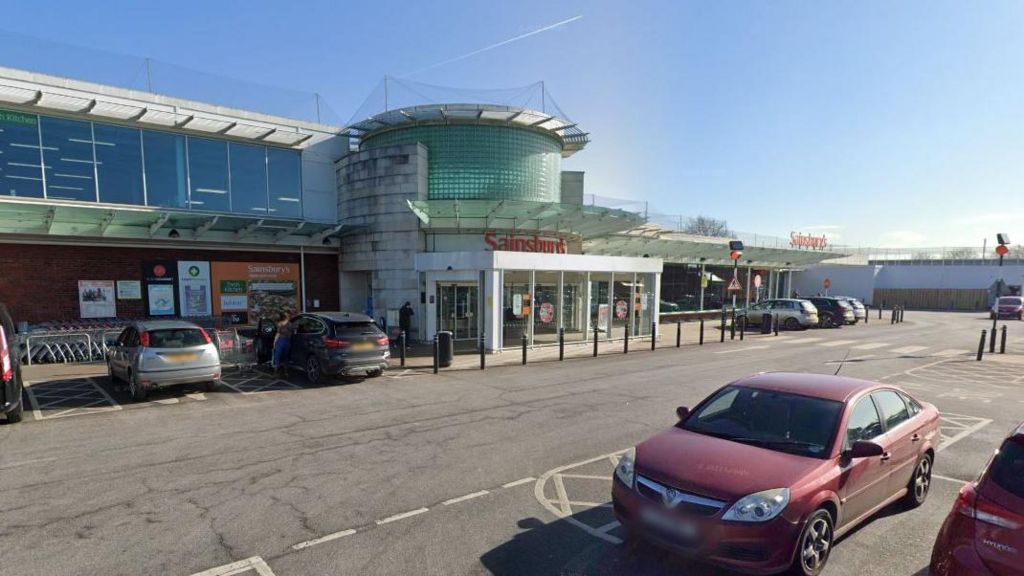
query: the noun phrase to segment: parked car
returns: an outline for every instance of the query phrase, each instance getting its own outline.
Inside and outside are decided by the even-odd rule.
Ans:
[[[936,539],[932,552],[930,572],[933,576],[957,576],[967,574],[981,576],[1006,576],[1021,573],[1024,562],[1024,422],[1006,438],[977,481],[963,486]]]
[[[343,312],[318,312],[297,315],[293,320],[294,331],[287,368],[303,371],[310,382],[316,384],[329,376],[351,376],[379,377],[387,367],[390,356],[389,338],[374,322],[372,318],[362,314]]]
[[[134,322],[124,329],[107,355],[108,374],[112,380],[120,379],[128,384],[130,398],[136,401],[144,401],[151,390],[177,385],[201,383],[208,390],[214,390],[221,377],[221,369],[219,353],[208,334],[203,328],[186,321],[156,320]]]
[[[806,300],[798,299],[773,299],[760,302],[752,305],[748,308],[737,311],[737,320],[746,321],[749,325],[760,326],[765,313],[777,315],[781,327],[788,330],[806,329],[813,326],[817,326],[819,321],[818,312],[812,303]]]
[[[1020,321],[1024,315],[1024,297],[1018,296],[1002,296],[997,299],[990,311],[990,319],[1005,318],[1015,318]]]
[[[832,297],[812,297],[807,299],[817,308],[819,315],[819,326],[827,328],[839,327],[845,324],[853,324],[856,320],[852,307],[844,302]]]
[[[854,314],[854,324],[862,320],[866,320],[867,312],[865,305],[859,300],[855,298],[847,296],[836,296],[836,298],[847,303],[852,307]]]
[[[20,340],[15,331],[14,323],[5,306],[0,302],[0,414],[6,415],[7,423],[16,423],[22,421],[23,413],[22,393],[23,387],[20,362],[22,350]]]
[[[891,503],[901,500],[909,507],[921,506],[929,492],[933,460],[940,439],[938,409],[890,385],[831,375],[784,373],[764,373],[738,380],[718,390],[692,410],[677,408],[680,421],[673,427],[645,441],[621,457],[615,469],[612,492],[614,513],[626,530],[627,538],[639,538],[698,560],[749,573],[770,574],[792,569],[797,575],[814,576],[823,571],[835,540]]]

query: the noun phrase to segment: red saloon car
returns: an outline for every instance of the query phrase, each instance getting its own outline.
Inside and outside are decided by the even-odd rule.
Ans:
[[[930,569],[932,576],[1018,576],[1024,573],[1024,422],[1004,442],[977,481],[963,487],[937,538],[933,549]]]
[[[679,424],[641,443],[620,459],[615,471],[612,493],[615,514],[630,538],[640,538],[696,559],[743,572],[761,574],[784,572],[813,576],[824,570],[834,540],[890,503],[902,499],[909,508],[919,506],[928,495],[934,454],[939,442],[939,414],[936,408],[892,386],[857,379],[819,374],[765,373],[745,378],[722,387],[692,410],[678,408]]]

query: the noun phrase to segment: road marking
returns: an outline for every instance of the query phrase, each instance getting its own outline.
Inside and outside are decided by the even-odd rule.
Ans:
[[[168,398],[152,400],[147,404],[152,404],[169,405],[176,404],[180,401],[176,398]]]
[[[824,363],[827,364],[841,364],[847,362],[851,362],[860,361],[876,357],[876,354],[866,354],[838,360],[831,360]]]
[[[490,493],[488,490],[482,490],[477,492],[476,492],[444,501],[442,504],[446,506],[461,502],[486,495]]]
[[[745,351],[771,348],[767,345],[758,345],[756,346],[749,346],[745,347],[719,351],[713,352],[716,354],[723,354],[745,352]]]
[[[554,484],[558,498],[558,502],[563,513],[568,514],[566,515],[572,514],[571,505],[565,489],[564,482],[561,476],[556,474],[554,477]]]
[[[613,480],[611,476],[586,475],[584,474],[573,474],[565,473],[560,475],[564,478],[590,479],[610,481]]]
[[[945,412],[940,415],[947,424],[951,424],[961,430],[959,432],[948,438],[943,439],[936,451],[942,451],[957,442],[990,424],[992,420]],[[963,419],[974,420],[974,424],[968,425],[961,421]]]
[[[86,378],[79,380],[55,380],[39,383],[35,383],[25,389],[30,402],[35,420],[41,420],[119,410],[123,408],[108,393],[91,378]],[[44,416],[42,410],[57,407],[64,407],[64,409]],[[69,403],[78,403],[78,405],[67,407]]]
[[[548,480],[558,483],[562,472],[604,460],[610,461],[613,465],[617,465],[619,456],[623,454],[628,450],[621,450],[605,454],[582,461],[557,467],[544,473],[539,477],[534,485],[534,495],[536,500],[547,510],[556,517],[580,529],[597,538],[613,544],[622,544],[622,539],[600,531],[596,528],[585,523],[573,516],[568,500],[553,502],[545,496],[545,486]],[[567,512],[562,510],[561,506],[556,506],[555,502],[570,508]],[[559,500],[563,496],[559,494]]]
[[[314,539],[302,542],[291,546],[292,550],[299,550],[348,536],[356,533],[356,529],[349,529],[330,534]]]
[[[837,341],[824,342],[817,345],[824,347],[835,347],[844,346],[858,341],[856,340],[835,340]]]
[[[932,473],[932,478],[943,480],[959,484],[966,484],[972,481],[954,478]]]
[[[509,488],[535,481],[536,479],[534,476],[525,478],[506,483],[501,485],[501,488]]]
[[[906,346],[892,350],[892,352],[903,354],[910,354],[918,352],[924,350],[928,348],[927,346]]]
[[[954,356],[968,354],[969,352],[959,349],[946,349],[932,354],[932,356],[946,357],[950,356]]]
[[[790,343],[799,344],[803,344],[817,342],[824,339],[820,337],[804,337],[802,338],[797,338],[790,340]]]
[[[254,556],[249,558],[223,566],[213,568],[193,574],[192,576],[230,576],[244,573],[250,570],[255,570],[259,576],[275,576],[269,567],[261,557]]]
[[[0,470],[2,470],[16,467],[40,463],[53,461],[58,459],[55,457],[48,457],[46,458],[41,458],[23,461],[0,465]]]
[[[613,521],[598,528],[597,527],[597,531],[602,533],[606,533],[613,530],[621,525],[618,521]]]
[[[398,514],[376,521],[377,526],[397,521],[418,515],[430,511],[426,507]]]
[[[885,342],[871,342],[864,344],[851,347],[854,349],[867,350],[871,350],[884,347],[891,345],[891,343]]]

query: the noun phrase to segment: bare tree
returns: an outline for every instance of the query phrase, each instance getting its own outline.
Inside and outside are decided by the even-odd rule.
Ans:
[[[955,248],[952,248],[945,250],[945,259],[974,259],[979,257],[980,251],[974,248],[968,247],[959,247]]]
[[[694,235],[714,237],[728,237],[735,236],[735,233],[729,229],[726,221],[706,216],[700,215],[688,219],[683,227],[683,232]]]

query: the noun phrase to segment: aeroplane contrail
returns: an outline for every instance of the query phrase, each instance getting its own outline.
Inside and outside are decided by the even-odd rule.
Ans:
[[[541,33],[557,28],[578,20],[582,18],[582,14],[539,28],[482,48],[469,52],[465,54],[444,60],[419,69],[405,75],[410,76],[441,66],[458,61],[466,59],[479,54],[526,38]]]

